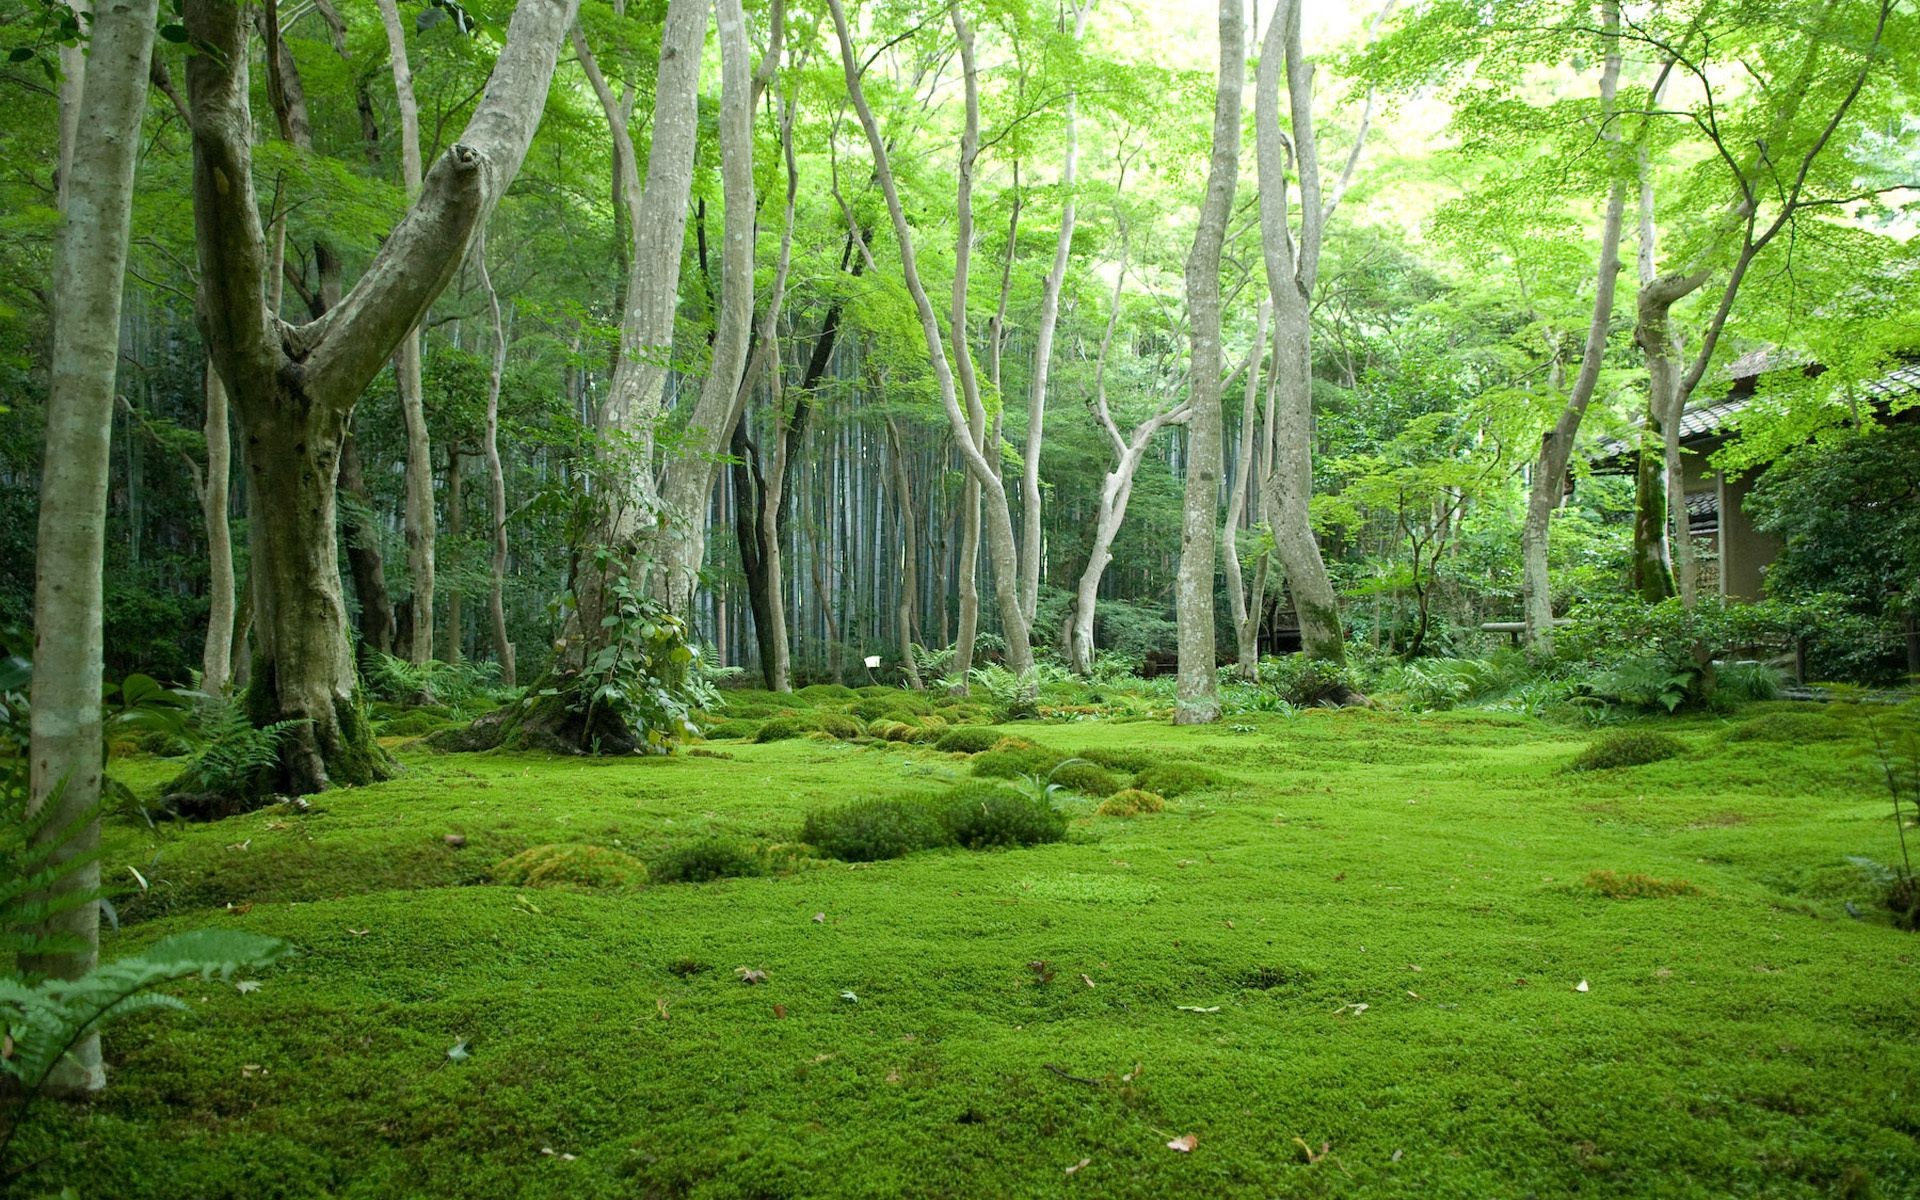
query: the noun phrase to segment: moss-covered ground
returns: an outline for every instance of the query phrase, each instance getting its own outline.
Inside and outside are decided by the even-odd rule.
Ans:
[[[285,937],[301,952],[251,989],[187,983],[192,1014],[140,1017],[109,1035],[110,1091],[87,1108],[46,1107],[15,1146],[23,1193],[101,1197],[1190,1196],[1493,1197],[1920,1196],[1920,942],[1882,921],[1852,854],[1891,859],[1895,832],[1860,721],[1812,725],[1781,706],[1738,717],[1662,721],[1687,752],[1649,766],[1568,773],[1589,734],[1520,717],[1315,711],[1187,729],[1138,720],[1007,727],[1055,751],[1123,751],[1208,767],[1223,779],[1135,817],[1095,816],[1096,798],[1073,796],[1067,842],[1010,851],[939,850],[874,864],[812,863],[763,877],[605,888],[524,888],[491,883],[493,864],[536,845],[585,842],[655,864],[694,842],[791,843],[808,808],[970,779],[967,757],[917,743],[801,738],[710,742],[706,754],[608,761],[397,750],[398,779],[207,825],[113,823],[104,864],[124,924],[105,950],[125,953],[166,932],[218,923]],[[176,765],[134,757],[118,769],[136,789],[156,787]]]

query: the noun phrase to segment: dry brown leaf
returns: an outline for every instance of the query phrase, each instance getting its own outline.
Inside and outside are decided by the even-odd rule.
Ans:
[[[669,1020],[669,1001],[664,997],[656,997],[656,1007],[660,1019],[664,1021]]]
[[[1190,1133],[1166,1142],[1168,1148],[1182,1153],[1191,1153],[1196,1147],[1199,1140],[1198,1135]]]
[[[742,966],[736,968],[736,973],[740,978],[742,983],[749,986],[767,983],[768,975],[764,970]]]
[[[1070,1175],[1079,1171],[1090,1165],[1091,1158],[1081,1158],[1077,1163],[1065,1168],[1064,1174]]]
[[[773,1007],[773,1012],[776,1019],[785,1019],[787,1015],[787,1010],[785,1006],[781,1004],[775,1004]]]
[[[1088,988],[1093,988],[1097,985],[1093,981],[1086,973],[1081,973],[1080,977]]]

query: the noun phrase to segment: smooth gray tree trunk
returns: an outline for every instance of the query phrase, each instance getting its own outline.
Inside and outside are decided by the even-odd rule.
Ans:
[[[104,540],[123,284],[129,242],[134,180],[157,11],[156,0],[106,0],[94,13],[87,57],[62,56],[70,73],[61,91],[62,219],[55,250],[54,323],[35,565],[35,663],[31,689],[29,814],[43,817],[33,834],[36,844],[53,847],[52,864],[74,864],[42,896],[54,911],[37,932],[68,946],[22,960],[24,972],[66,979],[79,978],[97,965],[99,908],[90,897],[100,883],[98,807],[104,770],[102,721]],[[105,1081],[98,1036],[90,1034],[57,1065],[46,1086],[59,1094],[97,1090]]]

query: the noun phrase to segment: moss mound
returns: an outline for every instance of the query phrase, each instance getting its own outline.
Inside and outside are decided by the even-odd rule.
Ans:
[[[755,743],[762,744],[795,738],[821,729],[814,717],[789,716],[774,718],[765,722],[754,735]]]
[[[850,862],[867,862],[898,858],[914,851],[949,844],[951,837],[938,812],[934,798],[925,796],[904,796],[862,800],[840,806],[811,810],[805,817],[800,838],[824,856]]]
[[[1128,818],[1145,813],[1158,813],[1165,809],[1165,799],[1157,793],[1133,788],[1127,788],[1114,793],[1102,802],[1096,810],[1099,815]]]
[[[975,754],[991,750],[1001,739],[1001,735],[994,728],[982,726],[962,726],[947,730],[935,744],[935,749],[942,751]]]
[[[793,695],[814,703],[824,701],[843,702],[855,700],[859,695],[852,688],[838,684],[813,684],[798,689]]]
[[[722,878],[751,877],[767,874],[767,866],[762,854],[753,847],[727,839],[709,838],[669,852],[654,868],[653,877],[660,882],[700,883]]]
[[[1687,745],[1671,735],[1647,730],[1622,730],[1607,734],[1593,742],[1568,765],[1570,770],[1583,772],[1640,766],[1673,758],[1686,753]]]
[[[1110,747],[1098,747],[1081,752],[1080,756],[1103,767],[1130,775],[1145,771],[1156,764],[1157,756],[1146,750]]]
[[[1067,818],[1050,804],[1021,793],[1003,785],[982,782],[957,786],[945,797],[943,820],[955,844],[971,849],[1024,846],[1063,841],[1066,835]]]
[[[1068,761],[1052,770],[1050,780],[1083,795],[1096,798],[1109,796],[1125,787],[1127,779],[1099,765],[1087,761],[1078,762]]]
[[[867,730],[864,725],[855,718],[839,713],[829,712],[819,712],[814,718],[818,731],[825,733],[838,740],[853,740],[866,735]]]
[[[1759,741],[1793,743],[1840,740],[1850,735],[1846,723],[1825,711],[1767,713],[1745,721],[1730,731],[1726,737],[1733,742]]]
[[[1044,775],[1060,765],[1066,757],[1063,753],[1029,744],[1025,749],[994,749],[975,755],[972,759],[972,774],[983,778],[1009,779],[1028,774]]]
[[[1233,778],[1210,768],[1195,763],[1172,761],[1151,766],[1137,773],[1132,783],[1134,789],[1156,793],[1165,798],[1175,798],[1192,793],[1229,787],[1236,782]]]
[[[886,719],[907,722],[933,713],[932,705],[925,699],[912,693],[890,689],[886,694],[859,699],[848,707],[848,711],[854,716],[867,721]]]
[[[704,735],[710,740],[754,739],[765,722],[759,720],[734,718],[722,721],[706,729]]]
[[[630,855],[610,848],[580,843],[561,843],[533,847],[494,864],[491,874],[497,882],[511,886],[543,887],[562,886],[597,889],[626,890],[640,887],[650,880],[646,865]]]

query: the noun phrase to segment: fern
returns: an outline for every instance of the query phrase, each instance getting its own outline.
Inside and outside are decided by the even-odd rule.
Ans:
[[[261,792],[279,761],[281,745],[290,732],[304,722],[292,719],[257,728],[237,704],[224,698],[212,697],[203,704],[196,720],[194,737],[198,744],[186,768],[167,786],[167,792],[209,793],[223,797],[249,798]]]
[[[0,1073],[17,1080],[22,1095],[0,1148],[3,1155],[53,1071],[83,1040],[106,1025],[143,1012],[159,1010],[187,1011],[188,1006],[176,997],[152,990],[161,984],[194,976],[230,980],[241,967],[265,967],[289,955],[291,946],[279,939],[236,930],[202,929],[165,937],[140,954],[102,965],[75,980],[49,979],[32,985],[17,978],[0,979],[0,1019],[4,1019],[12,1053],[0,1057]]]

